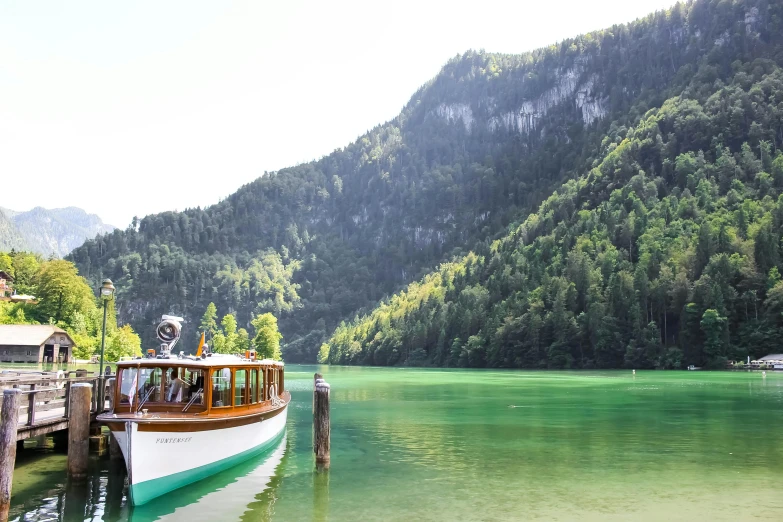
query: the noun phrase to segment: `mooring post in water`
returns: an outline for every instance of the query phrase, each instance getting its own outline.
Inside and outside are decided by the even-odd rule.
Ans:
[[[330,459],[330,413],[329,409],[330,389],[330,385],[321,378],[316,378],[314,394],[314,450],[316,457],[316,463],[324,466],[328,466]]]
[[[7,389],[3,391],[2,410],[0,414],[0,522],[8,519],[11,497],[12,483],[17,447],[17,429],[20,394],[18,389]]]
[[[68,428],[68,455],[67,460],[69,477],[78,480],[85,479],[87,475],[89,452],[90,413],[92,396],[92,385],[88,383],[73,383],[71,389],[70,399],[71,404]]]
[[[315,373],[314,376],[314,390],[315,390],[315,385],[317,384],[318,380],[323,380],[323,376],[319,373]],[[313,400],[313,405],[312,410],[314,414],[315,411],[315,391],[314,391]]]

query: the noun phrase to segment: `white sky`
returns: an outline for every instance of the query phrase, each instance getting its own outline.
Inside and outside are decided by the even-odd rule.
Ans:
[[[516,53],[547,45],[571,36],[631,20],[674,4],[673,0],[476,0],[371,2],[364,0],[146,1],[105,2],[4,0],[0,5],[0,176],[4,195],[0,205],[20,212],[36,206],[51,208],[74,205],[99,215],[105,221],[124,229],[133,216],[214,203],[266,172],[316,159],[350,143],[367,130],[396,116],[416,89],[436,74],[448,59],[469,49]]]

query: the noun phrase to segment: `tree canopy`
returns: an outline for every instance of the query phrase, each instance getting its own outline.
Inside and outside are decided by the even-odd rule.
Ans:
[[[265,359],[281,360],[280,340],[283,338],[278,329],[277,320],[271,313],[264,313],[253,319],[252,324],[256,331],[253,341],[253,346],[255,347],[258,358]]]
[[[87,359],[99,351],[103,316],[103,304],[99,301],[86,280],[78,274],[76,267],[69,261],[55,259],[45,260],[32,253],[12,251],[0,253],[0,269],[15,278],[13,284],[17,293],[35,296],[35,303],[16,302],[0,302],[0,324],[54,324],[66,330],[75,342],[74,355],[77,359]],[[130,356],[141,355],[140,340],[130,325],[117,326],[115,301],[108,302],[107,314],[106,349],[105,355],[109,361],[118,360],[120,356]]]

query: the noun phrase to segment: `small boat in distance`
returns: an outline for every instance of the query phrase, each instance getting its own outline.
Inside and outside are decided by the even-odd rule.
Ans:
[[[141,505],[157,497],[233,466],[252,456],[273,448],[284,434],[290,395],[284,388],[284,363],[271,360],[255,360],[254,354],[239,355],[202,354],[198,356],[170,355],[170,351],[179,336],[179,322],[164,315],[164,321],[158,329],[160,339],[171,342],[162,346],[162,354],[152,358],[122,361],[117,364],[116,384],[109,411],[98,416],[98,420],[108,426],[119,445],[126,463],[132,505]],[[174,329],[177,335],[172,341],[169,335]]]

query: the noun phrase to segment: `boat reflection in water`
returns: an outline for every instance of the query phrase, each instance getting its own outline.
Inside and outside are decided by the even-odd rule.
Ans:
[[[65,470],[45,473],[50,479],[42,482],[42,488],[29,487],[15,495],[9,520],[18,522],[51,521],[65,522],[91,520],[144,522],[186,520],[190,522],[223,520],[228,521],[239,520],[250,511],[254,520],[270,520],[283,474],[283,465],[288,447],[287,435],[283,434],[272,449],[231,468],[153,500],[145,505],[133,507],[128,497],[127,476],[123,463],[102,458],[92,460],[87,482],[75,484],[66,481]],[[32,469],[26,470],[22,467],[22,472],[37,475],[40,470],[48,468],[47,459],[63,460],[61,456],[52,454],[29,464]]]
[[[280,485],[275,476],[286,452],[286,438],[284,434],[277,446],[270,453],[241,464],[208,478],[156,499],[144,505],[134,507],[131,518],[134,522],[153,521],[175,521],[186,520],[190,522],[223,520],[227,521],[238,520],[248,511],[270,511],[271,506],[250,505],[260,500],[261,495],[266,496],[268,488]]]

